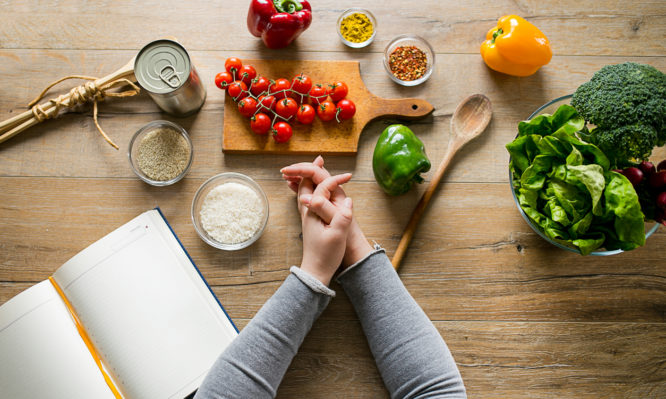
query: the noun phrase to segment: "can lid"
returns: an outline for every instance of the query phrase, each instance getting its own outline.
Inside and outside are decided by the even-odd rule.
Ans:
[[[134,67],[136,79],[141,86],[149,92],[161,94],[173,92],[179,88],[188,80],[191,68],[191,64],[188,54],[182,46],[176,42],[164,39],[152,42],[143,47],[136,58]]]

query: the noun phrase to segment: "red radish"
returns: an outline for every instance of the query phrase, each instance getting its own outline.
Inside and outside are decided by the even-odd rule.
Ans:
[[[659,188],[666,187],[666,170],[663,170],[651,175],[649,178],[649,185],[653,188]]]
[[[657,194],[656,202],[656,206],[664,211],[666,211],[666,190],[665,192],[661,192],[658,196]]]
[[[638,168],[642,171],[644,175],[649,177],[650,175],[656,171],[654,164],[648,161],[642,161],[638,166]]]
[[[661,171],[666,170],[666,160],[664,160],[660,162],[657,167],[657,171]]]
[[[637,186],[642,182],[643,178],[643,172],[639,169],[635,167],[630,167],[625,169],[621,172],[630,182],[631,182],[633,186]]]
[[[666,210],[657,210],[655,217],[655,221],[662,224],[666,225]]]

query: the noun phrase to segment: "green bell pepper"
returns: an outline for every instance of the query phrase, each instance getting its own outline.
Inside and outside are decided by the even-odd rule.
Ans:
[[[424,145],[407,126],[395,124],[387,127],[380,135],[373,154],[373,170],[376,181],[388,195],[399,195],[409,191],[414,182],[422,183],[424,179],[419,175],[430,170],[431,164],[425,152]]]

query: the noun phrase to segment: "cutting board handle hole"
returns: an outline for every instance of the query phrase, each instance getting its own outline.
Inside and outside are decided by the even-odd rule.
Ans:
[[[414,104],[413,103],[412,108],[413,110],[417,110],[418,109],[418,105]]]

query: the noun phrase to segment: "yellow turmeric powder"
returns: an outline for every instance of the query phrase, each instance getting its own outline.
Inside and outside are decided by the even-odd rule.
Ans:
[[[366,41],[371,38],[374,30],[373,24],[367,16],[361,13],[353,13],[342,20],[340,24],[340,31],[345,40],[355,43],[361,43]]]

